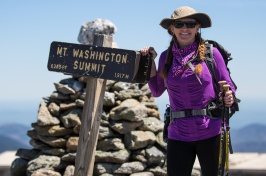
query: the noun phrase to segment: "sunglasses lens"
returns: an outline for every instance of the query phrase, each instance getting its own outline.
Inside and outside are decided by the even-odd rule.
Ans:
[[[179,21],[177,21],[174,23],[174,27],[177,28],[182,28],[184,25],[184,23]]]
[[[196,26],[196,22],[187,22],[186,24],[187,28],[194,28]]]
[[[189,22],[175,21],[174,23],[174,27],[177,28],[182,28],[185,24],[187,28],[194,28],[195,27],[197,23],[195,22]]]

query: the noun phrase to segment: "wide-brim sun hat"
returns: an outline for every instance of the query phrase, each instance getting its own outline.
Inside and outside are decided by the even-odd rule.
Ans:
[[[164,18],[160,23],[160,24],[163,28],[168,29],[169,27],[173,22],[174,21],[179,19],[190,18],[194,19],[201,24],[201,28],[206,28],[211,27],[212,21],[211,23],[211,18],[205,13],[197,12],[192,8],[187,6],[183,6],[178,8],[172,13],[170,18]]]

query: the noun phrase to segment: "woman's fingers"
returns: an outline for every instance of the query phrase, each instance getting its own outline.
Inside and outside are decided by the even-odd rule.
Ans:
[[[149,51],[152,55],[153,59],[155,59],[157,55],[157,53],[153,47],[151,47],[150,46]]]
[[[157,53],[153,47],[151,47],[147,46],[149,47],[144,47],[139,51],[143,54],[141,55],[145,55],[144,56],[150,53],[152,54],[153,59],[155,59],[157,55]]]
[[[224,102],[227,106],[231,106],[234,102],[234,98],[233,97],[231,89],[229,92],[228,90],[225,94],[224,98]]]

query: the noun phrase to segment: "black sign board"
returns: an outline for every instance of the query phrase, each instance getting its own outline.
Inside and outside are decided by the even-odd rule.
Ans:
[[[147,81],[141,75],[137,73],[138,71],[140,56],[139,52],[130,50],[94,46],[92,45],[86,45],[69,43],[61,42],[52,42],[50,48],[49,58],[47,67],[49,71],[60,72],[73,75],[84,76],[90,76],[98,78],[114,80],[125,82],[138,82],[138,80],[134,80],[135,77],[141,77],[142,81]],[[142,63],[142,72],[144,72],[143,69],[148,68],[148,64],[144,65],[144,67]],[[146,75],[148,73],[141,73]],[[146,62],[145,60],[140,63]]]

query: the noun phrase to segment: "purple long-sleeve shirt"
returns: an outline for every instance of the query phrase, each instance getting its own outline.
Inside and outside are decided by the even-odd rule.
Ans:
[[[148,84],[154,97],[160,97],[166,89],[164,84],[166,83],[168,95],[169,95],[170,107],[172,111],[180,111],[188,109],[201,109],[207,106],[208,103],[216,97],[214,89],[211,75],[205,62],[202,62],[202,66],[203,70],[199,77],[202,83],[202,86],[199,82],[193,71],[190,68],[185,70],[182,74],[174,77],[172,71],[173,67],[172,65],[169,71],[165,83],[163,78],[160,75],[161,70],[163,69],[166,58],[167,51],[163,51],[159,59],[159,63],[157,72],[156,76],[155,76],[150,79]],[[168,130],[168,138],[176,140],[179,140],[188,142],[200,140],[209,138],[219,134],[221,125],[221,119],[211,119],[206,116],[192,116],[194,117],[175,118],[173,122],[169,125]],[[217,48],[213,47],[213,53],[215,74],[218,81],[224,80],[230,85],[230,89],[235,93],[235,88],[233,85],[228,72],[226,68],[225,64],[221,55]]]

